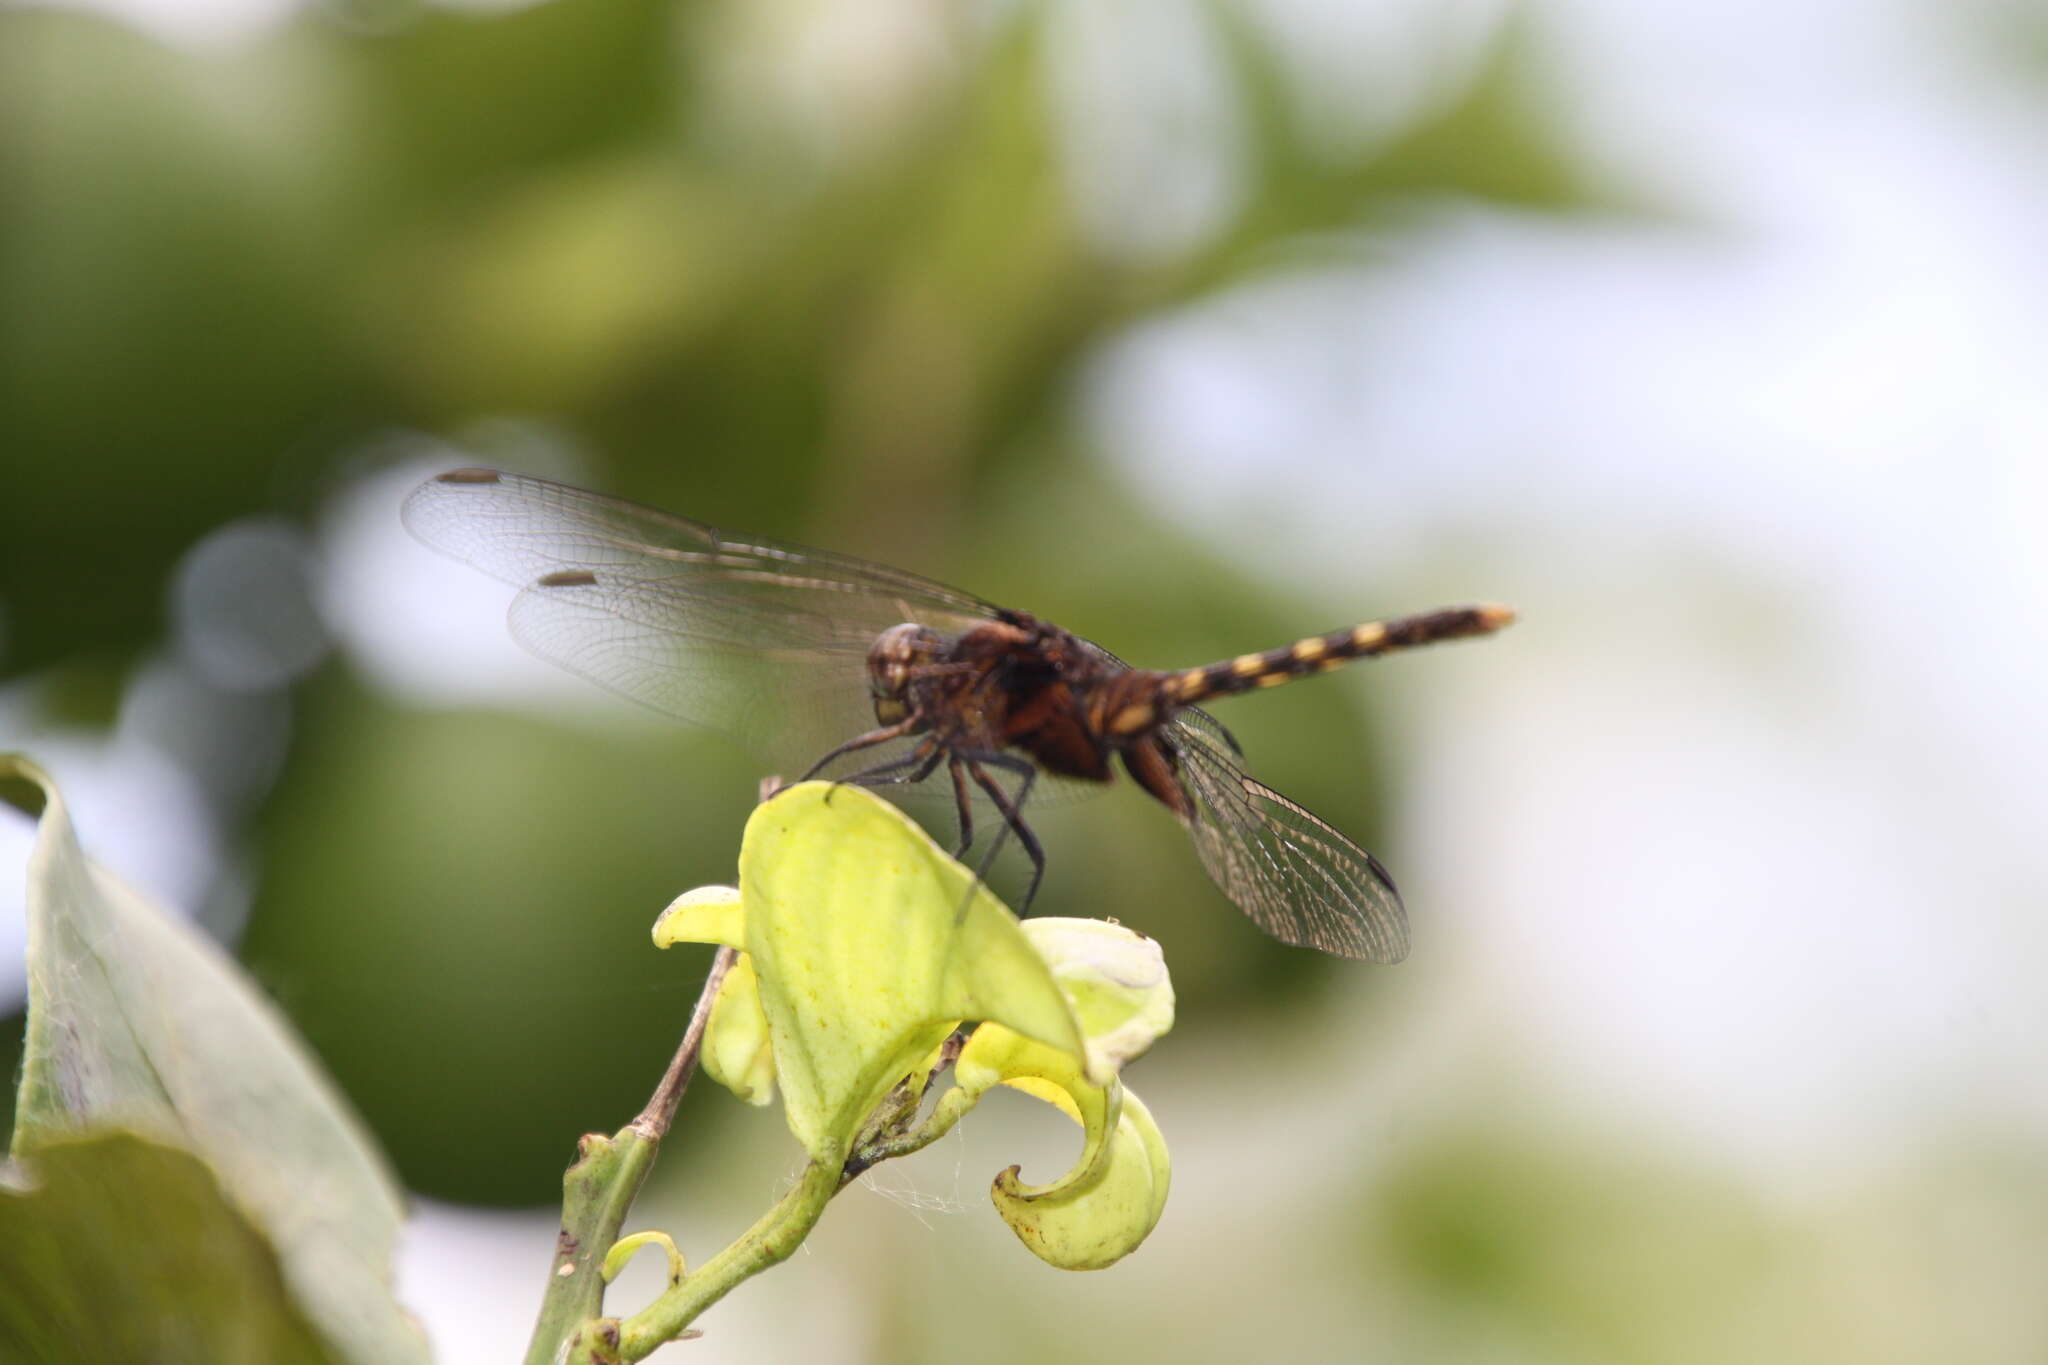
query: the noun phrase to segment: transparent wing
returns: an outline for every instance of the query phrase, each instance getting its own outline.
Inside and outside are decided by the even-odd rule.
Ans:
[[[1193,813],[1186,823],[1201,860],[1212,879],[1261,929],[1282,941],[1348,957],[1393,964],[1406,956],[1409,944],[1405,909],[1390,875],[1370,854],[1308,810],[1248,776],[1229,732],[1205,713],[1188,709],[1163,731]]]
[[[876,726],[864,662],[876,636],[893,624],[915,622],[949,634],[1002,614],[993,605],[929,579],[875,563],[762,538],[736,536],[695,521],[537,478],[486,470],[460,470],[426,483],[408,497],[405,524],[424,542],[522,589],[508,613],[513,636],[533,652],[614,691],[684,721],[730,733],[792,777],[835,746]],[[832,769],[839,774],[883,761],[903,750],[896,745],[851,755]]]

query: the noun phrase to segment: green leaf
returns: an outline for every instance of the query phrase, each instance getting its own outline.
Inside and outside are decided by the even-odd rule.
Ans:
[[[426,1360],[424,1343],[391,1294],[391,1257],[402,1218],[401,1198],[368,1137],[283,1018],[214,943],[86,860],[60,796],[46,774],[19,756],[0,755],[0,790],[26,783],[42,795],[41,821],[28,872],[28,1028],[12,1152],[34,1174],[53,1145],[112,1129],[125,1129],[196,1155],[212,1169],[231,1203],[272,1241],[296,1299],[341,1359],[378,1365]]]
[[[227,1200],[211,1172],[192,1155],[126,1134],[46,1144],[35,1153],[35,1189],[0,1193],[0,1357],[7,1361],[148,1361],[155,1365],[323,1365],[337,1360],[295,1304],[272,1248]]]

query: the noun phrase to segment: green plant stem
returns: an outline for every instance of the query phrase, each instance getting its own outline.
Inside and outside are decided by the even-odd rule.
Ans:
[[[972,1102],[947,1104],[962,1092],[949,1090],[927,1124],[917,1130],[873,1142],[854,1155],[839,1161],[812,1161],[797,1184],[742,1237],[672,1286],[643,1311],[617,1324],[606,1336],[606,1345],[616,1350],[616,1357],[593,1355],[592,1360],[635,1362],[679,1335],[691,1322],[745,1280],[789,1258],[815,1225],[833,1196],[863,1170],[883,1160],[920,1150],[949,1131]]]
[[[803,1241],[841,1185],[842,1160],[811,1161],[797,1183],[745,1234],[664,1292],[652,1304],[617,1325],[618,1358],[626,1362],[638,1361],[682,1332],[694,1319],[745,1280],[787,1259]]]
[[[881,1162],[914,1154],[946,1135],[979,1098],[956,1087],[947,1090],[942,1096],[925,1124],[903,1133],[881,1137],[862,1146],[848,1162],[842,1184]]]
[[[580,1157],[565,1174],[564,1213],[551,1275],[526,1359],[526,1365],[553,1365],[558,1361],[597,1362],[616,1361],[616,1351],[604,1352],[585,1328],[601,1315],[604,1287],[602,1264],[653,1161],[659,1143],[628,1127],[614,1137],[590,1133],[579,1144]],[[579,1351],[564,1355],[561,1345],[575,1337]],[[617,1346],[615,1330],[610,1345]]]
[[[601,1317],[605,1284],[602,1272],[605,1255],[619,1237],[626,1216],[645,1179],[696,1066],[713,999],[736,954],[722,947],[714,959],[683,1040],[644,1111],[616,1135],[589,1134],[579,1141],[579,1158],[565,1173],[563,1215],[549,1281],[526,1359],[526,1365],[554,1365],[558,1362],[597,1363],[617,1360],[617,1322]]]

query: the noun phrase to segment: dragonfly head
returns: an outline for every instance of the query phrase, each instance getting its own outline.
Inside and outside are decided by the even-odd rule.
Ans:
[[[898,723],[909,713],[909,686],[917,666],[931,662],[937,658],[943,643],[942,637],[930,628],[912,623],[904,623],[889,628],[877,638],[868,655],[869,680],[878,720],[885,725]]]

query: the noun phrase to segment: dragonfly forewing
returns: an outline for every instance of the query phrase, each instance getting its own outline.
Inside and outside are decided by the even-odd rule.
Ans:
[[[866,671],[866,654],[881,631],[907,620],[952,633],[996,614],[993,606],[926,579],[880,565],[770,540],[742,539],[701,523],[550,482],[497,471],[459,471],[422,485],[405,505],[405,522],[423,541],[521,589],[508,614],[512,634],[532,652],[619,694],[686,722],[732,735],[782,773],[801,772],[823,752],[875,724]]]

